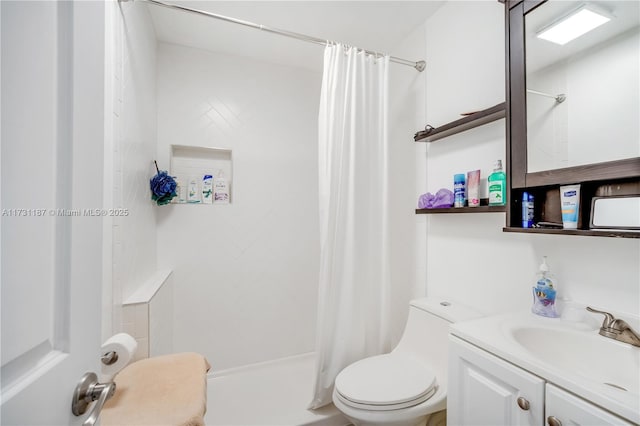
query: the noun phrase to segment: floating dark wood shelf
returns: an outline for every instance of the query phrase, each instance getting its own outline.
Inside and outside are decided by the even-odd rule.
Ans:
[[[506,212],[506,206],[480,206],[476,207],[448,208],[422,209],[416,209],[415,212],[417,214],[440,214],[463,213],[487,213],[502,212]]]
[[[626,238],[640,238],[640,232],[609,230],[586,230],[576,229],[578,230],[562,229],[534,228],[503,227],[504,232],[539,234],[573,235],[582,236],[596,236],[603,237]]]
[[[504,102],[484,110],[479,111],[467,116],[443,125],[436,128],[430,132],[424,131],[417,132],[414,138],[415,142],[433,142],[439,139],[459,133],[497,120],[505,117],[506,111],[506,103]]]
[[[480,206],[476,207],[463,207],[457,208],[453,207],[449,208],[417,209],[415,211],[416,214],[439,214],[462,213],[483,213],[506,212],[506,206],[489,206],[487,197],[480,199]]]

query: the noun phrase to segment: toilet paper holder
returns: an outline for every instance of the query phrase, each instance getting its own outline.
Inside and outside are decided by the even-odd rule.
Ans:
[[[105,365],[111,365],[118,361],[118,356],[117,352],[113,351],[106,352],[108,353],[103,354],[101,358],[101,362]]]

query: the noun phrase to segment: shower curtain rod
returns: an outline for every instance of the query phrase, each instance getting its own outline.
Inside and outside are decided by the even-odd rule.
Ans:
[[[157,0],[141,0],[149,3],[168,8],[192,13],[217,19],[233,23],[292,38],[316,44],[325,45],[335,42],[310,36],[303,34],[266,26],[209,12],[199,10],[162,2]],[[426,68],[426,62],[422,60],[417,62],[391,56],[390,55],[389,60],[396,63],[410,66],[421,72]],[[357,48],[358,50],[377,56],[381,56],[378,52]],[[118,1],[125,2],[130,0],[120,0]]]

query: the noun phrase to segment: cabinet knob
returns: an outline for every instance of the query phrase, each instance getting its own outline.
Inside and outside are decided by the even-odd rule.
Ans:
[[[530,404],[528,400],[523,397],[519,397],[518,399],[517,397],[517,403],[520,408],[525,411],[529,410],[530,406]]]
[[[562,424],[560,420],[553,416],[549,416],[547,419],[547,422],[549,426],[562,426]]]

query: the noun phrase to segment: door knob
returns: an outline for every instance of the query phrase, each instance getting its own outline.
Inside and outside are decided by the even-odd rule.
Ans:
[[[518,399],[517,397],[517,403],[520,408],[525,411],[529,410],[530,406],[530,404],[528,400],[523,397],[519,397]]]
[[[547,419],[547,422],[549,426],[562,426],[562,424],[560,420],[553,416],[549,416]]]
[[[82,425],[84,426],[94,426],[105,403],[115,393],[116,385],[114,382],[106,383],[99,383],[96,374],[92,372],[87,372],[80,380],[74,391],[72,403],[72,412],[75,416],[79,416],[85,413],[88,407],[92,402],[96,401],[90,414]]]

